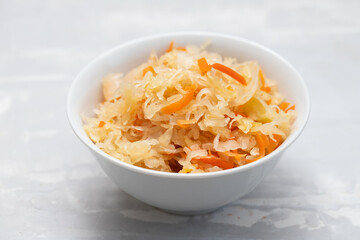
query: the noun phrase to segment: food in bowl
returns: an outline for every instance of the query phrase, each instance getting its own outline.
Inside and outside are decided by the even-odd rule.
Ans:
[[[125,75],[118,73],[109,74],[102,79],[104,101],[94,110],[96,117],[83,116],[85,132],[100,149],[117,159],[136,166],[160,171],[182,173],[198,173],[219,171],[234,168],[256,161],[275,150],[289,135],[292,129],[292,124],[296,118],[295,106],[284,100],[284,96],[278,92],[276,82],[266,76],[256,61],[251,61],[238,63],[236,59],[222,56],[216,53],[206,51],[207,44],[197,46],[175,47],[172,41],[165,53],[158,57],[156,51],[151,53],[148,61],[133,69]]]

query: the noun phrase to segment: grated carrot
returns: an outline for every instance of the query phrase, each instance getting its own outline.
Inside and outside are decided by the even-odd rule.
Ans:
[[[115,100],[120,100],[121,97],[116,97],[118,98],[112,99],[110,101],[112,104],[113,102],[114,104]]]
[[[259,132],[257,132],[255,136],[259,149],[259,156],[253,159],[245,159],[246,163],[250,163],[258,160],[265,156],[265,155],[270,153],[270,149],[269,146],[270,142],[269,137]]]
[[[266,91],[264,92],[270,93],[271,92],[271,88],[267,86],[265,87],[261,87],[261,90]]]
[[[240,154],[235,151],[236,152],[222,152],[229,157],[233,157],[238,161],[240,161],[241,158],[246,156],[248,154]]]
[[[269,141],[268,150],[270,154],[273,151],[281,144],[282,140],[282,136],[277,134],[273,134],[273,139],[274,137],[275,141],[274,140],[270,138]]]
[[[178,172],[181,173],[188,173],[192,172],[192,169],[189,169],[185,168],[180,171]]]
[[[259,73],[259,77],[261,81],[263,87],[264,85],[265,87],[265,78],[262,70],[260,68]]]
[[[181,51],[186,51],[186,48],[184,47],[177,47],[174,49]]]
[[[211,65],[208,64],[205,58],[201,58],[199,59],[198,60],[198,65],[200,69],[201,75],[205,75],[207,72],[211,70]]]
[[[265,148],[265,155],[268,154],[269,154],[269,139],[267,135],[261,134],[261,136],[263,140]]]
[[[262,85],[260,89],[263,91],[267,92],[267,93],[271,92],[271,88],[268,86],[266,86],[265,81],[265,77],[263,72],[260,68],[259,73],[259,77],[261,81]]]
[[[143,69],[143,75],[144,77],[146,73],[150,71],[151,73],[152,71],[153,76],[156,76],[157,74],[152,66],[149,66]]]
[[[290,104],[289,102],[282,102],[279,106],[279,108],[285,112],[286,113],[290,110],[295,110],[295,105],[293,105],[290,107],[289,108]],[[277,108],[277,113],[279,112]]]
[[[164,107],[160,110],[165,114],[171,114],[176,112],[187,106],[193,98],[194,96],[195,91],[195,87],[194,85],[190,87],[190,88],[183,96],[179,101],[175,102]]]
[[[245,78],[241,75],[232,69],[226,66],[219,63],[215,63],[211,65],[213,68],[224,73],[228,75],[242,84],[246,86],[247,84]]]
[[[255,136],[259,149],[259,157],[257,158],[261,158],[265,156],[265,152],[266,148],[265,142],[263,138],[261,133],[259,132],[257,132]]]
[[[233,91],[235,90],[231,87],[233,86],[227,86],[226,90],[227,89],[231,91]]]
[[[199,157],[193,158],[194,161],[198,161],[209,164],[215,166],[217,166],[223,169],[227,169],[234,168],[235,166],[235,164],[233,162],[225,160],[222,159],[214,156],[206,156],[204,157]]]
[[[254,162],[259,159],[260,159],[258,156],[257,158],[251,159],[245,159],[246,164],[247,163],[250,163]]]
[[[283,138],[281,135],[277,134],[273,134],[273,138],[280,144]]]
[[[244,106],[242,105],[237,106],[237,109],[234,111],[235,115],[241,115],[243,117],[248,118],[248,116],[245,112]]]
[[[279,106],[279,108],[285,112],[288,107],[289,107],[290,103],[288,102],[282,102]]]
[[[188,128],[189,126],[190,125],[196,123],[197,121],[196,119],[193,119],[189,120],[179,120],[177,121],[177,125],[181,127],[182,128]]]
[[[292,106],[285,111],[286,113],[290,110],[295,110],[295,105]]]
[[[175,41],[171,41],[167,50],[165,51],[167,52],[171,52],[173,50],[174,42]]]
[[[103,127],[106,123],[104,121],[100,121],[98,127],[99,128]]]
[[[237,114],[239,112],[244,112],[245,110],[244,105],[238,105],[236,110]]]

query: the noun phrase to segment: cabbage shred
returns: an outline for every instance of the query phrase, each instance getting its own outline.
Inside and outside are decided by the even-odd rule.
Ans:
[[[266,138],[268,143],[275,143],[275,148],[290,134],[292,124],[297,114],[293,109],[287,110],[279,108],[279,104],[283,102],[283,97],[277,90],[276,82],[268,78],[259,79],[260,66],[256,61],[251,61],[239,63],[233,58],[224,58],[219,54],[206,51],[203,46],[195,46],[189,45],[185,48],[175,48],[158,57],[154,50],[150,55],[148,61],[132,70],[124,76],[120,73],[111,74],[102,78],[104,101],[97,106],[94,117],[84,116],[84,129],[95,145],[108,154],[124,162],[141,167],[156,170],[170,172],[191,173],[210,172],[223,170],[222,166],[231,166],[238,167],[261,158],[260,153],[263,147],[256,139],[255,134],[260,133]],[[205,74],[201,74],[198,63],[200,58],[205,58],[209,64],[220,63],[236,71],[247,81],[245,86],[229,76],[213,68]],[[170,114],[163,113],[162,109],[171,104],[181,101],[188,92],[190,88],[194,88],[194,92],[183,107]],[[265,154],[269,154],[274,148],[268,147]],[[264,83],[272,90],[264,91]],[[213,160],[200,161],[204,158]],[[219,163],[227,161],[227,165]]]

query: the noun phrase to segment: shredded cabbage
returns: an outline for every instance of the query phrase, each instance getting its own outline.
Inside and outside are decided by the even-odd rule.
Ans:
[[[259,74],[260,65],[255,61],[239,63],[233,58],[224,58],[219,54],[206,51],[204,46],[189,45],[185,48],[173,48],[159,57],[153,50],[147,62],[135,68],[125,75],[118,73],[108,75],[102,78],[104,101],[97,106],[94,117],[84,116],[84,129],[92,141],[106,153],[127,163],[150,169],[169,172],[191,173],[210,172],[226,169],[230,166],[236,167],[253,162],[268,154],[279,146],[291,132],[292,124],[296,117],[296,113],[293,109],[282,109],[278,106],[285,98],[277,91],[276,82]],[[215,63],[221,64],[235,71],[245,79],[246,84],[242,84],[227,73],[213,68],[202,75],[198,59],[205,58],[209,66]],[[163,109],[170,109],[174,112],[168,113]]]

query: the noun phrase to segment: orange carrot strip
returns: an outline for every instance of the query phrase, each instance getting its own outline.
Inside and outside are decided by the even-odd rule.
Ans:
[[[118,98],[113,99],[112,99],[108,102],[114,103],[115,101],[115,99],[118,100],[120,100],[121,97],[116,97]]]
[[[217,157],[213,156],[207,156],[203,157],[199,157],[193,158],[193,160],[198,161],[209,164],[215,166],[217,166],[223,169],[230,169],[235,167],[234,163],[230,161],[227,161]]]
[[[165,51],[168,52],[169,52],[173,50],[174,42],[175,41],[171,41],[167,50]]]
[[[271,92],[271,87],[265,85],[265,77],[264,73],[260,68],[259,72],[259,76],[261,83],[261,88],[259,88],[263,91],[268,93]]]
[[[189,120],[178,120],[177,122],[178,126],[180,126],[182,128],[188,128],[189,126],[190,125],[196,123],[197,121],[196,119],[193,119]]]
[[[195,86],[191,86],[191,87],[183,96],[179,101],[173,103],[166,106],[161,109],[162,113],[167,114],[171,114],[176,112],[187,106],[193,98],[194,96],[195,90]]]
[[[200,69],[201,75],[205,75],[207,72],[211,70],[211,65],[208,64],[205,58],[201,58],[199,59],[198,60],[198,65]]]
[[[268,94],[271,90],[271,88],[265,85],[265,77],[263,72],[260,68],[259,73],[259,77],[261,81],[262,85],[260,89],[263,91],[267,92]]]
[[[170,153],[165,152],[165,153],[162,154],[166,155],[175,156],[179,153]]]
[[[143,69],[143,75],[144,77],[146,73],[150,71],[151,73],[152,71],[153,76],[156,76],[157,74],[152,66],[149,66]]]
[[[231,140],[235,139],[231,131],[230,132],[230,138]]]
[[[247,163],[251,163],[261,158],[262,157],[256,157],[258,158],[250,159],[245,159],[246,164]]]
[[[100,121],[98,127],[99,128],[103,127],[105,124],[105,122],[104,121]]]
[[[292,106],[285,111],[286,113],[290,110],[295,110],[295,105]]]
[[[257,132],[255,137],[258,144],[259,150],[259,154],[261,157],[265,156],[265,143],[261,133]]]
[[[234,152],[222,152],[229,157],[233,157],[238,161],[240,161],[241,158],[246,156],[246,154],[241,154]]]
[[[233,86],[227,86],[226,90],[227,89],[231,91],[233,91],[235,90],[231,87]]]
[[[257,160],[265,156],[265,143],[261,133],[257,132],[255,136],[259,149],[259,156],[255,159]]]
[[[270,105],[272,100],[270,99],[265,102],[267,103],[265,104]]]
[[[270,138],[269,140],[269,144],[268,149],[269,153],[275,150],[282,142],[282,136],[277,134],[273,134],[273,139],[274,137],[275,141]]]
[[[261,81],[263,87],[264,85],[265,87],[265,78],[262,70],[260,68],[259,73],[259,77]]]
[[[280,109],[284,111],[286,111],[287,107],[288,108],[290,104],[289,102],[282,102],[279,106]]]
[[[267,86],[263,87],[261,87],[261,90],[267,92],[267,93],[271,92],[271,88]]]
[[[244,112],[245,110],[244,105],[238,105],[236,111],[236,113]]]
[[[264,144],[265,148],[265,154],[269,154],[269,140],[268,136],[267,136],[263,134],[261,134]]]
[[[191,169],[185,169],[187,168],[183,169],[180,171],[178,172],[181,173],[189,173],[193,170]]]
[[[182,51],[186,51],[186,48],[184,47],[177,47],[174,49]]]
[[[233,112],[237,115],[240,115],[246,118],[248,118],[248,116],[245,112],[244,107],[243,105],[240,105],[236,107],[238,108]]]
[[[226,74],[233,78],[242,84],[246,86],[247,84],[245,78],[241,75],[232,69],[224,65],[217,63],[215,63],[211,65],[213,68]]]
[[[282,136],[277,134],[273,134],[273,139],[274,137],[276,141],[280,144],[281,143],[283,138],[282,137]]]

